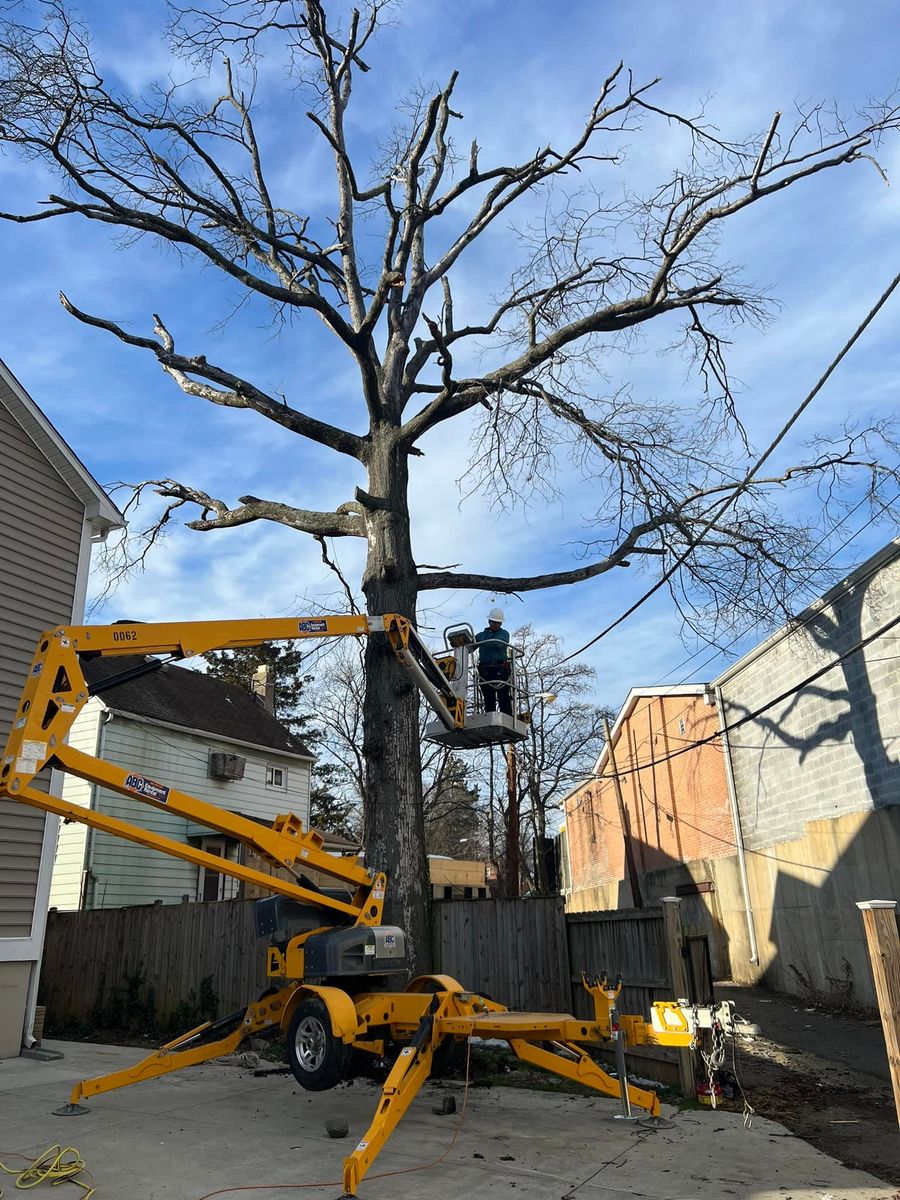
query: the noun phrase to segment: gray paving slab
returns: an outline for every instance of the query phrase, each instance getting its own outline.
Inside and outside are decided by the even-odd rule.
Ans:
[[[430,1108],[448,1089],[429,1086],[413,1105],[360,1191],[361,1200],[387,1200],[509,1197],[513,1200],[723,1200],[895,1200],[894,1189],[865,1173],[847,1169],[772,1122],[760,1120],[747,1132],[736,1114],[673,1111],[674,1127],[654,1133],[617,1121],[615,1102],[504,1088],[470,1089],[464,1118],[435,1116]],[[288,1075],[256,1079],[249,1070],[215,1063],[95,1098],[88,1116],[65,1118],[51,1116],[75,1080],[134,1063],[141,1053],[127,1048],[50,1042],[67,1057],[51,1064],[19,1059],[0,1062],[0,1152],[36,1153],[57,1140],[79,1147],[97,1181],[96,1200],[201,1200],[216,1192],[234,1200],[280,1200],[288,1196],[333,1200],[340,1195],[341,1160],[368,1126],[378,1090],[363,1082],[318,1094],[304,1093]],[[349,1121],[349,1138],[329,1140],[323,1124],[333,1117]],[[260,1185],[293,1185],[288,1191]],[[462,1085],[453,1088],[461,1106]]]

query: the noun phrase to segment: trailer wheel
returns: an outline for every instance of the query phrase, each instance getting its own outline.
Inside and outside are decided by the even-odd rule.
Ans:
[[[310,997],[299,1004],[289,1022],[286,1041],[287,1059],[296,1080],[305,1090],[320,1091],[332,1088],[346,1077],[352,1048],[334,1035],[327,1007],[320,998]]]

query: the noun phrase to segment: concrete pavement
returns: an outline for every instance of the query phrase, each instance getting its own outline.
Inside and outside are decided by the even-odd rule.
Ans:
[[[471,1088],[462,1128],[450,1146],[459,1118],[434,1116],[431,1105],[452,1090],[462,1106],[462,1085],[424,1088],[360,1190],[361,1200],[517,1197],[521,1200],[722,1200],[895,1200],[894,1189],[862,1172],[847,1169],[770,1121],[756,1120],[748,1133],[737,1114],[697,1111],[674,1114],[675,1128],[652,1133],[615,1120],[615,1102],[505,1088]],[[249,1070],[217,1062],[96,1098],[88,1116],[63,1118],[49,1113],[66,1099],[73,1081],[136,1062],[143,1052],[132,1048],[51,1042],[66,1058],[50,1062],[17,1059],[0,1061],[0,1158],[13,1151],[36,1155],[54,1141],[78,1146],[97,1182],[96,1200],[198,1200],[220,1190],[252,1185],[254,1192],[229,1191],[230,1200],[277,1200],[287,1195],[333,1200],[340,1195],[341,1160],[366,1129],[375,1107],[377,1088],[362,1082],[320,1094],[304,1093],[288,1075],[256,1079]],[[323,1123],[332,1117],[350,1121],[349,1138],[329,1140]],[[414,1170],[446,1154],[442,1162],[428,1169]],[[289,1192],[261,1185],[293,1185]],[[64,1184],[62,1196],[77,1194]]]

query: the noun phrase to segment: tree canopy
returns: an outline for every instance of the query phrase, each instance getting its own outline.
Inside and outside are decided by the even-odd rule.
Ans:
[[[135,94],[107,79],[86,27],[58,0],[50,0],[33,18],[11,9],[0,30],[0,146],[52,173],[50,193],[0,219],[20,225],[78,219],[106,228],[126,246],[142,235],[226,278],[239,299],[267,302],[272,325],[286,338],[309,319],[321,324],[354,372],[354,403],[344,412],[326,411],[300,383],[286,396],[271,390],[229,342],[192,345],[162,312],[136,330],[62,295],[71,316],[154,359],[173,385],[193,401],[261,417],[295,440],[298,463],[313,446],[357,466],[364,481],[335,506],[305,507],[286,495],[214,494],[201,478],[156,477],[134,484],[134,497],[156,492],[163,504],[143,533],[124,544],[125,566],[135,565],[175,515],[200,534],[271,522],[316,539],[328,561],[328,539],[358,539],[367,556],[359,584],[369,612],[415,615],[421,594],[446,589],[515,594],[570,585],[641,566],[667,584],[687,623],[706,631],[788,608],[793,573],[816,574],[833,520],[827,512],[848,484],[872,488],[898,468],[891,430],[862,416],[800,460],[752,473],[728,351],[742,324],[769,320],[772,300],[723,250],[723,234],[742,214],[762,206],[773,222],[786,190],[819,194],[831,175],[875,163],[880,144],[900,126],[896,98],[872,99],[845,115],[823,100],[800,104],[792,117],[760,111],[740,137],[723,137],[711,118],[671,108],[658,78],[637,79],[621,62],[600,73],[575,132],[517,155],[484,155],[476,131],[463,142],[458,72],[432,87],[410,78],[392,133],[360,148],[351,117],[382,85],[368,57],[391,6],[384,0],[366,0],[355,9],[334,0],[214,0],[175,7],[167,35],[172,54],[207,80],[191,91],[163,79]],[[590,523],[578,555],[566,550],[554,563],[523,549],[520,565],[502,574],[472,544],[462,565],[423,565],[414,554],[409,462],[462,417],[472,430],[473,452],[464,483],[495,505],[518,505],[581,481],[590,495]],[[366,645],[361,762],[368,861],[391,872],[392,918],[407,927],[417,952],[427,954],[425,844],[416,697],[382,639]],[[264,135],[257,117],[268,82],[279,73],[296,134],[331,156],[333,203],[307,206],[276,170],[281,146]],[[512,222],[519,232],[507,273],[491,296],[465,294],[465,266]],[[657,121],[677,143],[680,161],[648,187],[630,184],[628,152]],[[677,394],[654,396],[633,384],[635,355],[663,348],[688,380]],[[798,521],[783,495],[796,487],[819,488],[821,518]]]

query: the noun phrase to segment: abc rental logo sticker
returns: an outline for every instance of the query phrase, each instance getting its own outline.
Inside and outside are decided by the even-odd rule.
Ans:
[[[166,803],[170,792],[169,788],[156,782],[136,774],[129,774],[125,780],[125,787],[137,794],[160,803]]]

